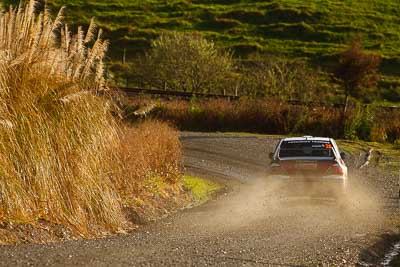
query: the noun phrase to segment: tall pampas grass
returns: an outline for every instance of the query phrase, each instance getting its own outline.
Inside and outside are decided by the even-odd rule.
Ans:
[[[36,8],[36,1],[31,0],[17,8],[10,8],[0,15],[0,222],[36,223],[39,219],[66,225],[84,235],[89,235],[96,230],[112,231],[120,228],[124,221],[120,206],[120,201],[114,175],[119,172],[118,151],[120,144],[120,129],[111,113],[112,104],[103,95],[102,91],[108,91],[103,78],[103,61],[108,43],[101,39],[101,31],[97,31],[93,20],[86,34],[81,27],[74,36],[67,25],[63,24],[62,8],[54,20],[47,9],[39,14]]]

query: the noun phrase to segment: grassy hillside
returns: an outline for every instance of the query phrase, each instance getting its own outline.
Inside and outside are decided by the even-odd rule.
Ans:
[[[125,47],[133,52],[146,47],[150,39],[165,30],[200,31],[213,38],[226,47],[231,47],[240,53],[250,52],[257,49],[261,51],[311,57],[329,56],[336,53],[348,39],[350,35],[359,34],[365,38],[367,47],[380,52],[389,58],[399,58],[399,26],[400,2],[393,0],[336,1],[332,0],[288,0],[284,1],[224,0],[219,1],[205,0],[102,0],[98,1],[64,0],[49,0],[55,6],[68,5],[68,14],[77,24],[86,23],[94,15],[115,41],[114,51]]]
[[[150,41],[164,31],[176,30],[181,31],[200,31],[223,47],[232,49],[238,56],[245,57],[251,53],[256,52],[306,58],[319,65],[327,65],[335,59],[337,54],[351,38],[358,35],[362,37],[366,48],[384,56],[382,69],[385,74],[385,84],[397,80],[400,75],[400,30],[399,26],[400,2],[396,0],[272,0],[266,1],[246,0],[97,0],[47,0],[53,7],[58,8],[62,5],[67,5],[67,18],[78,25],[87,24],[91,17],[96,17],[102,28],[106,30],[107,36],[111,41],[111,51],[109,55],[114,61],[121,60],[125,51],[128,60],[149,47]]]

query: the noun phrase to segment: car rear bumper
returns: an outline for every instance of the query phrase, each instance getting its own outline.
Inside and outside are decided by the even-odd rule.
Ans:
[[[293,182],[334,182],[339,183],[346,182],[347,178],[343,175],[337,175],[317,176],[315,177],[311,176],[297,176],[281,175],[277,175],[273,174],[275,175],[268,175],[268,178],[272,180],[280,181]]]
[[[347,190],[347,179],[345,176],[337,175],[333,175],[318,177],[294,177],[282,175],[268,175],[269,184],[277,191],[275,192],[283,193],[286,195],[306,195],[333,196],[340,196],[346,194]]]

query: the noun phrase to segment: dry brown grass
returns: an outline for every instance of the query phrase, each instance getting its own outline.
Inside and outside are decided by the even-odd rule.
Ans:
[[[101,40],[100,35],[94,40],[94,23],[85,36],[80,28],[76,35],[70,35],[68,27],[61,24],[62,12],[53,21],[48,11],[36,16],[35,1],[29,1],[26,6],[11,10],[0,16],[0,110],[2,125],[0,129],[0,169],[1,173],[0,186],[0,222],[35,222],[40,219],[68,225],[83,234],[88,234],[98,227],[104,230],[117,230],[123,221],[117,193],[109,176],[113,171],[113,163],[117,158],[116,149],[119,145],[118,127],[111,113],[110,104],[106,99],[96,96],[97,92],[104,90],[102,61],[107,47],[107,42]],[[56,37],[57,30],[61,30],[62,39],[60,44]],[[87,46],[92,41],[92,47]]]
[[[190,199],[183,188],[181,169],[181,146],[178,131],[163,123],[155,121],[147,121],[138,125],[133,128],[127,128],[122,139],[122,145],[120,161],[123,163],[120,168],[122,172],[115,183],[121,196],[124,209],[128,213],[128,220],[132,213],[139,217],[139,221],[148,220],[162,216],[169,213],[186,204]]]
[[[300,132],[316,135],[327,135],[336,137],[340,135],[343,128],[341,125],[341,112],[332,108],[318,107],[312,108],[288,105],[284,102],[271,99],[241,99],[243,100],[230,102],[226,100],[208,100],[191,102],[183,101],[166,101],[161,103],[156,110],[154,116],[160,119],[174,124],[179,128],[183,130],[222,131],[239,131],[278,134],[288,134],[293,132],[302,133]]]
[[[121,167],[123,174],[119,176],[119,180],[114,183],[119,185],[119,191],[134,195],[138,195],[143,188],[143,185],[149,180],[161,178],[160,182],[176,184],[181,177],[181,170],[180,166],[181,158],[181,147],[178,136],[178,131],[163,123],[155,121],[147,121],[134,128],[127,128],[123,137],[120,151],[121,162],[123,162]]]
[[[149,175],[159,175],[172,182],[178,179],[179,146],[176,132],[161,124],[154,123],[146,124],[126,133],[113,116],[118,111],[106,96],[108,91],[103,78],[103,60],[108,42],[101,40],[101,31],[97,33],[93,22],[86,34],[79,28],[77,34],[71,35],[67,26],[62,24],[62,10],[53,21],[47,9],[39,15],[35,9],[36,2],[31,0],[17,9],[10,9],[0,16],[0,228],[7,229],[16,224],[26,224],[35,225],[41,222],[63,225],[74,233],[88,237],[116,231],[124,228],[126,221],[121,203],[131,194],[139,191],[135,186],[141,185],[137,180],[146,180]],[[56,33],[61,33],[61,43]]]
[[[350,107],[344,119],[341,107],[307,106],[291,105],[286,102],[272,99],[242,99],[238,101],[230,101],[219,99],[187,101],[180,100],[166,101],[159,101],[156,108],[151,117],[163,120],[175,125],[182,130],[211,131],[237,131],[276,134],[307,134],[317,136],[327,136],[338,138],[360,139],[369,141],[388,142],[395,142],[400,139],[400,111],[387,111],[372,107],[367,108],[359,106]],[[153,100],[141,98],[139,102],[131,98],[129,106],[133,109]],[[129,110],[128,117],[133,112]]]

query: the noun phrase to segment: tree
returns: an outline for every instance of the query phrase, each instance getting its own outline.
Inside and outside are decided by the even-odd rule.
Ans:
[[[343,87],[346,98],[345,103],[344,113],[346,113],[349,96],[357,98],[365,97],[368,93],[372,92],[369,90],[376,88],[377,83],[379,80],[379,68],[381,61],[381,56],[364,52],[360,39],[357,39],[352,41],[350,45],[340,56],[339,62],[334,73],[337,82],[339,82]]]
[[[198,34],[173,32],[175,33],[162,34],[159,38],[152,42],[152,48],[145,56],[141,63],[136,68],[144,82],[153,87],[170,89],[171,90],[193,92],[221,92],[225,90],[225,85],[230,83],[226,82],[232,77],[233,65],[232,57],[230,53],[217,49],[214,43],[207,40]]]
[[[320,100],[321,95],[317,71],[311,68],[306,62],[290,60],[279,58],[263,58],[256,55],[255,57],[244,61],[240,64],[240,73],[242,74],[241,85],[241,92],[247,95],[254,96],[259,96],[263,97],[268,96],[272,96],[284,100],[294,100],[307,101]]]

